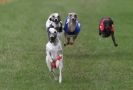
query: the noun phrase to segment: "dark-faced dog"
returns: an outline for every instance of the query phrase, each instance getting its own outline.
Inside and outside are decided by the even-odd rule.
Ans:
[[[63,52],[61,43],[57,36],[57,32],[54,28],[50,28],[49,31],[49,38],[50,36],[49,40],[50,39],[46,45],[46,63],[50,72],[51,73],[52,73],[55,79],[55,80],[59,80],[59,83],[63,82],[62,81],[62,76],[63,62]],[[56,71],[60,71],[57,73],[59,74],[58,76]]]
[[[112,42],[113,40],[114,46],[116,46],[117,48],[118,45],[115,40],[114,31],[114,24],[113,20],[109,17],[104,17],[100,20],[99,29],[99,35],[100,35],[104,38],[106,38],[110,36],[112,37]]]

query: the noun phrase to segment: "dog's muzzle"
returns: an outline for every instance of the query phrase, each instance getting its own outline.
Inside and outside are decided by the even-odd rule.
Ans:
[[[71,18],[72,22],[76,22],[76,18],[73,17]]]
[[[51,42],[54,42],[55,41],[55,37],[50,37]]]
[[[50,38],[50,42],[53,42],[51,43],[55,42],[57,36],[55,35],[51,35]]]
[[[58,18],[55,18],[54,21],[55,23],[59,23],[60,22]]]

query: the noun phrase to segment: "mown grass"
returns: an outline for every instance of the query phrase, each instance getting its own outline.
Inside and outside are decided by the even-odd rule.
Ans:
[[[133,85],[133,53],[132,30],[133,18],[132,3],[133,1],[129,0],[126,1],[116,0],[109,1],[109,0],[73,0],[26,0],[14,0],[13,2],[1,5],[0,6],[0,90],[132,90],[133,88],[132,83]],[[64,62],[63,83],[59,84],[55,81],[49,78],[48,74],[48,70],[45,63],[45,45],[47,41],[47,34],[44,29],[44,24],[49,15],[54,12],[60,12],[63,22],[68,12],[73,11],[77,12],[81,23],[81,32],[74,46],[67,47],[63,47],[64,51]],[[117,48],[113,46],[111,39],[112,38],[104,39],[98,36],[98,24],[101,17],[105,16],[111,16],[115,23],[116,32],[115,35],[119,45]]]

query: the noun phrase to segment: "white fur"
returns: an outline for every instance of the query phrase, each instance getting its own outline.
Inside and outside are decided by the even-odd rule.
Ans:
[[[59,15],[59,13],[52,13],[48,18],[46,22],[46,30],[48,30],[48,29],[51,25],[56,29],[58,27],[62,27],[61,23],[63,22],[61,20],[60,23],[57,24],[49,19],[52,18],[52,16],[53,16],[57,18]],[[61,39],[63,35],[63,29],[62,32],[58,32],[57,34],[59,35],[57,35],[60,40],[61,40]]]
[[[46,45],[46,63],[48,68],[50,72],[53,72],[54,78],[55,76],[56,78],[55,73],[51,66],[51,62],[54,60],[52,59],[57,57],[57,55],[61,55],[62,57],[62,58],[59,62],[59,60],[56,61],[56,66],[57,68],[55,69],[59,69],[59,78],[58,76],[59,80],[59,83],[63,82],[62,81],[62,75],[63,63],[63,56],[62,52],[63,52],[60,40],[58,38],[57,36],[56,40],[56,44],[52,43],[49,41]],[[51,34],[52,33],[55,31],[52,27],[52,29],[50,29]]]

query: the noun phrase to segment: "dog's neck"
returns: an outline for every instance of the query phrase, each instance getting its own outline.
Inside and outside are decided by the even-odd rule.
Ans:
[[[60,26],[60,25],[59,21],[58,23],[53,22],[51,23],[54,28],[56,28]]]
[[[61,23],[60,22],[56,24],[57,23],[53,22],[51,24],[53,28],[55,28],[58,32],[59,30],[60,26],[61,28]]]
[[[74,32],[76,27],[76,20],[74,23],[71,19],[68,24],[68,28],[70,32]]]
[[[57,38],[54,42],[50,42],[54,45],[57,45],[59,41]]]

